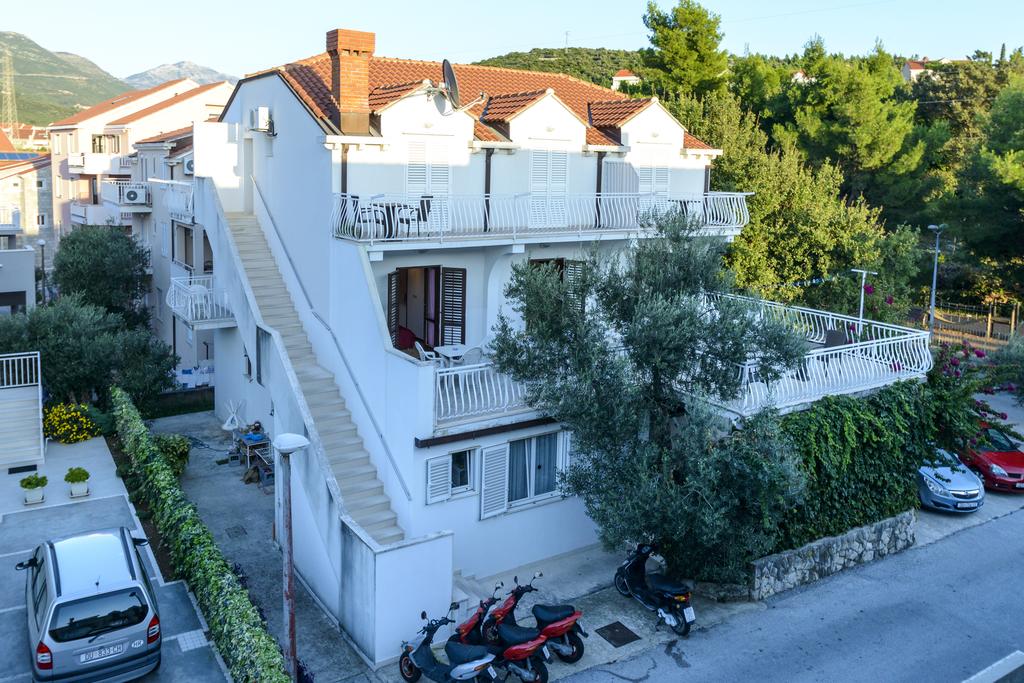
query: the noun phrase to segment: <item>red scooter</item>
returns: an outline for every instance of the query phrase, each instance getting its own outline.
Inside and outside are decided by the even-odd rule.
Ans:
[[[491,597],[481,600],[475,612],[464,622],[458,626],[448,641],[466,645],[484,645],[491,654],[495,655],[493,666],[515,674],[526,683],[547,683],[548,673],[545,662],[548,657],[546,651],[539,653],[548,639],[537,630],[518,627],[513,624],[499,625],[496,631],[501,635],[496,642],[486,643],[482,627],[488,611],[498,600],[497,593],[504,586],[500,581],[495,587]]]
[[[547,641],[543,650],[545,659],[550,661],[547,645],[553,650],[559,659],[567,663],[574,663],[584,655],[584,644],[580,636],[589,637],[581,623],[582,613],[570,605],[534,605],[532,612],[537,622],[537,630]],[[533,581],[544,576],[538,571],[527,585],[518,584],[518,577],[514,577],[515,587],[503,603],[494,609],[484,622],[482,628],[484,643],[489,644],[501,643],[504,639],[502,627],[522,628],[515,622],[515,608],[524,594],[538,590],[533,587]]]

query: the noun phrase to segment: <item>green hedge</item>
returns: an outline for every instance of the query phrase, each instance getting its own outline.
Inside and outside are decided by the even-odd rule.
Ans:
[[[212,633],[213,639],[227,665],[234,680],[240,683],[288,682],[281,653],[275,640],[266,630],[256,609],[201,519],[195,507],[185,496],[173,471],[161,454],[137,410],[126,393],[113,387],[111,393],[118,434],[124,450],[142,481],[141,492],[152,513],[154,522],[169,552],[176,571],[184,578],[195,595]]]
[[[903,382],[886,388],[869,397],[834,396],[818,401],[808,410],[789,414],[783,418],[782,427],[796,445],[807,482],[803,503],[791,509],[780,525],[780,537],[776,552],[797,547],[820,538],[844,533],[850,529],[882,520],[918,506],[916,469],[930,457],[930,443],[935,437],[936,397],[925,383]]]
[[[152,437],[155,445],[176,477],[180,477],[187,465],[189,459],[191,444],[187,437],[179,434],[154,434]]]

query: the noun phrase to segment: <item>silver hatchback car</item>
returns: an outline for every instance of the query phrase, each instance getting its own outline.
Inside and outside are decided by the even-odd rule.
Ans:
[[[122,527],[61,538],[41,544],[29,559],[18,564],[17,569],[27,571],[26,594],[29,633],[34,681],[70,683],[103,682],[118,683],[142,677],[159,666],[161,655],[161,631],[155,594],[137,549],[147,541],[133,539],[128,529]]]

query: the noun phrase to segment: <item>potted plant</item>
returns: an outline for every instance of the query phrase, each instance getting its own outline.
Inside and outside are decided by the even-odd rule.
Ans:
[[[24,501],[26,505],[41,503],[45,500],[44,489],[48,482],[47,476],[36,474],[32,474],[25,477],[20,480],[20,486],[25,490]]]
[[[89,489],[88,482],[90,475],[88,471],[80,467],[70,467],[63,479],[70,484],[70,497],[75,498],[89,495]]]

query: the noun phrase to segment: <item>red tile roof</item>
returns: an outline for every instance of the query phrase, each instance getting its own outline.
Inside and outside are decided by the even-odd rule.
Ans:
[[[907,60],[906,64],[910,70],[922,70],[926,68],[926,64],[922,61],[912,60]]]
[[[488,123],[497,122],[507,123],[519,113],[547,94],[547,89],[528,92],[522,92],[493,95],[488,98],[479,117],[480,120]]]
[[[157,143],[170,141],[182,137],[191,136],[193,126],[190,125],[179,129],[162,133],[146,138],[137,141],[135,144]]]
[[[51,124],[52,127],[73,125],[107,112],[146,96],[182,83],[185,79],[178,79],[162,83],[147,89],[127,92],[83,110],[71,116]]]
[[[476,139],[484,141],[507,141],[506,137],[489,122],[498,127],[550,89],[585,124],[591,121],[591,106],[596,103],[601,130],[594,124],[587,125],[586,143],[597,145],[619,145],[617,126],[650,104],[650,99],[635,100],[622,93],[565,74],[519,70],[499,67],[453,64],[463,102],[470,102],[483,92],[485,99],[467,110],[476,120],[474,130]],[[426,80],[437,84],[442,79],[441,64],[437,62],[370,56],[368,106],[376,112],[412,91]],[[330,129],[337,129],[332,122],[338,119],[338,105],[331,93],[331,60],[326,52],[249,76],[255,76],[276,72],[280,74],[314,115]],[[707,145],[687,134],[686,144],[696,149],[712,149]]]
[[[8,137],[1,128],[0,131],[0,152],[15,152],[16,150],[12,143]]]
[[[589,102],[588,119],[591,125],[598,128],[619,127],[653,102],[651,98],[641,99],[621,99]]]
[[[684,149],[714,150],[715,148],[695,137],[688,132],[684,132]]]
[[[635,77],[634,73],[627,69],[620,69],[613,75],[616,77]]]
[[[109,122],[106,125],[110,126],[115,125],[124,125],[138,120],[205,93],[215,88],[223,85],[228,82],[224,81],[203,85],[184,92],[123,117]]]

